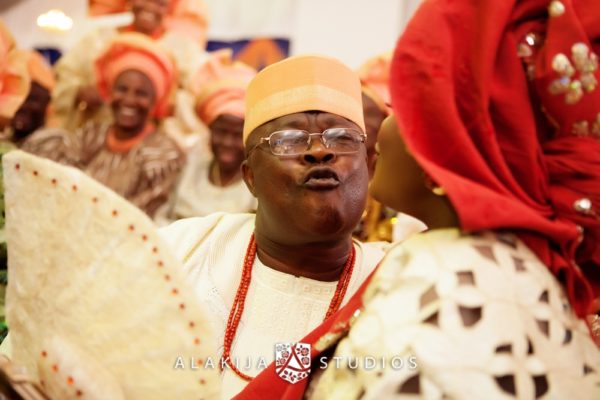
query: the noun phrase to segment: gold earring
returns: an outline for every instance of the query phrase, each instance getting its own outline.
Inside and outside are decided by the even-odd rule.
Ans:
[[[440,186],[434,186],[431,190],[433,194],[434,194],[437,196],[445,196],[446,194],[446,192],[444,188]]]
[[[431,191],[434,195],[439,196],[445,196],[446,192],[444,188],[437,184],[428,174],[424,174],[424,181],[425,187]]]

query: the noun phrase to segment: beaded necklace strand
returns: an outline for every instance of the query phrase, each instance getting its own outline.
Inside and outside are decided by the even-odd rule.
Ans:
[[[251,381],[253,377],[243,373],[230,361],[232,344],[244,310],[246,296],[250,285],[252,268],[256,256],[257,248],[254,234],[252,234],[245,256],[241,279],[229,316],[224,337],[224,345],[223,360],[231,369],[235,373],[241,378],[247,381]],[[346,293],[354,267],[355,259],[355,250],[352,244],[350,253],[337,284],[335,291],[324,319],[325,321],[338,310]]]

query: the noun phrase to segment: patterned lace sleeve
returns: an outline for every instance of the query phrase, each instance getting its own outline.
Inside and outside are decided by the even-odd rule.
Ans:
[[[78,134],[73,134],[63,129],[50,128],[39,130],[35,132],[23,142],[21,149],[32,154],[52,160],[63,164],[80,167],[81,162],[80,158],[81,154],[81,136]]]
[[[151,217],[152,217],[158,208],[167,201],[169,194],[173,189],[182,168],[185,163],[185,156],[173,141],[165,135],[161,133],[157,133],[150,136],[140,153],[143,161],[142,171],[142,175],[136,187],[135,193],[129,200],[143,210]]]
[[[367,399],[444,399],[567,398],[600,399],[600,356],[583,321],[576,319],[559,283],[529,249],[513,236],[488,233],[478,236],[461,236],[457,230],[440,230],[420,235],[390,250],[365,295],[364,310],[352,326],[348,336],[339,343],[334,356],[315,388],[312,399],[362,398]]]

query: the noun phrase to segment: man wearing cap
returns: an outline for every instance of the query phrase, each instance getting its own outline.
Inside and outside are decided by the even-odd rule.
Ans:
[[[360,82],[355,73],[335,59],[318,56],[298,56],[281,61],[262,70],[250,83],[247,91],[244,136],[246,159],[242,165],[244,180],[258,202],[256,215],[219,213],[203,218],[181,220],[163,229],[164,236],[172,245],[196,291],[199,300],[207,304],[212,311],[211,322],[221,338],[224,361],[223,390],[227,399],[236,394],[274,358],[275,344],[283,342],[295,342],[333,313],[348,300],[374,268],[383,255],[380,245],[366,245],[352,240],[351,235],[365,206],[368,176]]]

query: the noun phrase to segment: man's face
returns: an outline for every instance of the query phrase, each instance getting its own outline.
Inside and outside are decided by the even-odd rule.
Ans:
[[[50,95],[49,91],[37,83],[32,81],[29,93],[25,101],[17,111],[11,122],[14,133],[15,139],[19,140],[23,139],[36,130],[44,125],[46,110],[50,100]]]
[[[338,154],[324,147],[319,137],[315,136],[309,149],[305,153],[294,156],[276,156],[271,153],[268,143],[261,144],[250,153],[243,166],[244,178],[250,189],[258,199],[259,204],[257,212],[257,229],[263,229],[283,242],[295,243],[342,238],[350,234],[358,222],[365,206],[368,182],[367,160],[365,146],[361,143],[356,153]],[[324,112],[303,112],[280,117],[261,126],[252,133],[247,142],[248,150],[275,131],[290,129],[305,130],[311,133],[321,132],[330,128],[352,128],[360,130],[356,124],[340,116]]]
[[[169,4],[169,0],[132,0],[132,12],[134,16],[133,25],[136,31],[149,35],[151,35],[161,27],[165,16],[167,13]]]
[[[240,166],[244,159],[243,128],[244,120],[236,116],[228,114],[222,114],[210,124],[210,144],[215,160],[222,170],[229,171],[235,170],[239,171]]]

